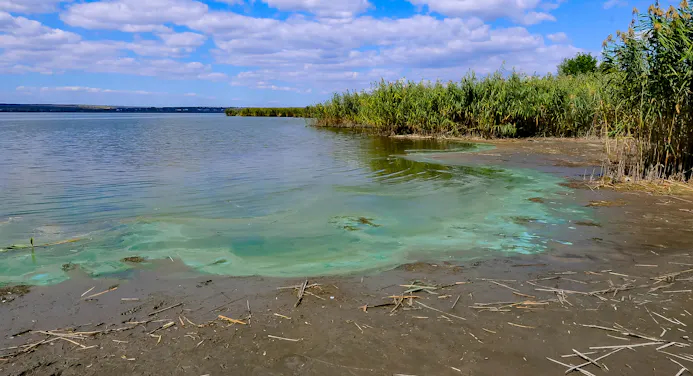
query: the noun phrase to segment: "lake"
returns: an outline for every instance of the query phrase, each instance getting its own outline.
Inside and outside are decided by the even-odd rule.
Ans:
[[[383,269],[418,260],[465,260],[507,253],[529,253],[544,251],[551,240],[551,226],[561,226],[572,216],[581,215],[578,209],[550,210],[530,197],[556,197],[566,190],[558,177],[532,170],[486,166],[444,165],[432,158],[436,153],[485,151],[490,145],[383,138],[307,127],[304,119],[226,117],[219,114],[39,114],[0,114],[0,282],[47,284],[63,281],[74,267],[94,276],[116,275],[133,267],[122,258],[137,256],[149,259],[178,259],[199,272],[229,275],[302,276],[347,273]],[[36,248],[27,247],[32,237]]]

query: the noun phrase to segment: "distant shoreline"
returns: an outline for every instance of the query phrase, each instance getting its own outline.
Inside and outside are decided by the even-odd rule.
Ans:
[[[145,106],[141,107],[123,106],[107,106],[85,105],[36,104],[0,104],[0,113],[6,112],[17,113],[57,113],[61,112],[70,113],[80,113],[84,112],[89,113],[224,113],[227,107],[189,107],[185,106],[173,107],[163,107]]]

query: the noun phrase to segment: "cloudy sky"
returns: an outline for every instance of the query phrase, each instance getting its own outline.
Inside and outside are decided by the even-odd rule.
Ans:
[[[599,52],[602,40],[614,30],[627,28],[633,6],[645,10],[649,1],[619,0],[0,0],[0,103],[67,103],[133,105],[185,105],[244,106],[305,105],[326,99],[332,91],[369,88],[370,83],[378,79],[457,80],[469,70],[484,74],[502,67],[533,73],[552,72],[561,59],[580,51]]]

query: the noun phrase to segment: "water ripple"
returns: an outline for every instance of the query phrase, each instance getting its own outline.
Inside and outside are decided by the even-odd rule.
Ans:
[[[440,257],[493,251],[534,252],[544,249],[545,240],[512,217],[531,217],[550,225],[561,223],[560,214],[526,199],[541,195],[552,196],[562,189],[552,177],[537,172],[432,164],[429,153],[450,150],[474,150],[477,145],[369,137],[309,128],[299,119],[228,118],[218,115],[0,114],[0,249],[13,244],[26,244],[32,236],[38,244],[61,242],[30,255],[24,251],[0,250],[0,282],[54,283],[67,278],[62,264],[73,263],[94,276],[115,273],[129,267],[120,261],[123,257],[136,255],[151,258],[175,257],[203,272],[236,275],[292,275],[340,273],[390,266],[417,259],[423,251]]]

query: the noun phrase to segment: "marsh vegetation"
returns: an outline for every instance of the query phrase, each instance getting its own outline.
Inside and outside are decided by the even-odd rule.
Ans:
[[[608,37],[603,44],[603,56],[600,64],[591,56],[582,54],[561,64],[558,75],[549,74],[542,76],[500,71],[481,77],[471,72],[457,82],[379,81],[368,91],[336,93],[329,101],[308,108],[308,113],[316,126],[368,128],[377,133],[391,135],[415,134],[439,136],[521,137],[571,137],[598,136],[604,138],[608,157],[605,174],[614,177],[689,179],[693,168],[693,106],[690,99],[693,85],[693,10],[685,0],[677,6],[664,9],[656,2],[644,14],[634,10],[633,21],[627,30]]]
[[[306,117],[306,108],[302,107],[271,108],[255,107],[257,108],[246,107],[248,108],[230,108],[225,110],[226,116],[235,116],[258,117]]]

